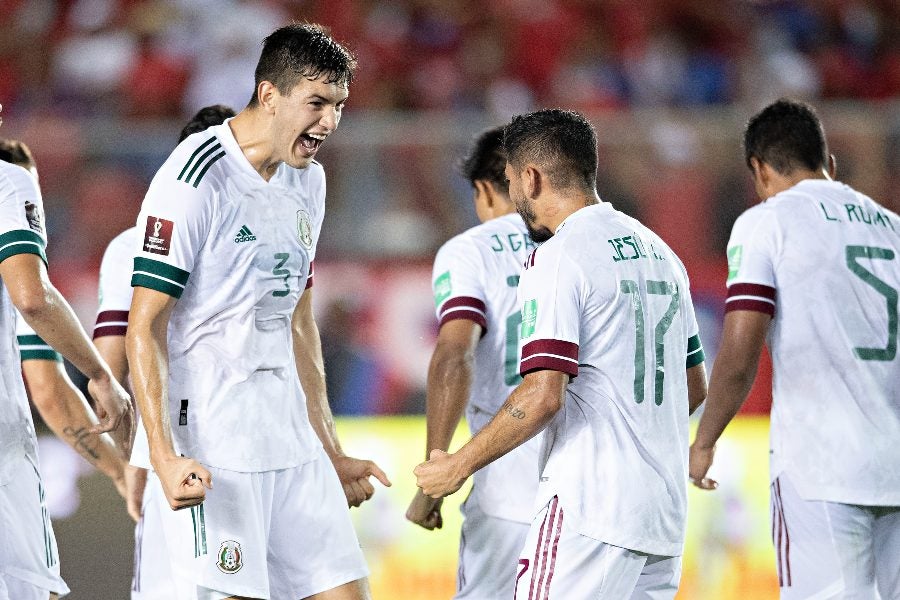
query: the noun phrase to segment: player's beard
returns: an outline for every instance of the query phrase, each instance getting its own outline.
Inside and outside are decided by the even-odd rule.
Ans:
[[[554,234],[545,226],[539,226],[535,225],[536,217],[531,204],[527,199],[524,198],[515,202],[517,211],[522,218],[528,231],[529,235],[534,242],[539,243],[545,242],[551,238]]]

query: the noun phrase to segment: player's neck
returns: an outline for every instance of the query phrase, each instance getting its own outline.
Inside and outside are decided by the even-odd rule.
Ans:
[[[775,176],[770,179],[767,192],[770,197],[792,188],[803,181],[811,179],[832,181],[831,176],[823,169],[816,171],[803,169],[794,171],[786,175],[775,174]]]
[[[272,136],[268,134],[268,124],[264,115],[251,108],[245,108],[228,123],[239,147],[250,164],[265,181],[269,181],[282,161],[276,158],[272,141]]]
[[[556,231],[560,224],[577,211],[591,205],[597,204],[601,201],[595,191],[593,194],[585,192],[574,192],[569,189],[560,194],[556,194],[554,200],[546,205],[542,222],[552,231]]]

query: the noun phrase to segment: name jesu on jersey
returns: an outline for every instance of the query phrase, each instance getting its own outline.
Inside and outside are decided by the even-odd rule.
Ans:
[[[646,244],[642,238],[634,232],[627,236],[614,238],[606,241],[613,247],[613,253],[612,257],[615,262],[626,260],[633,260],[652,257],[657,260],[665,260],[664,257],[656,253],[653,244]],[[631,249],[628,255],[622,253],[626,246]],[[649,254],[646,250],[649,245]]]

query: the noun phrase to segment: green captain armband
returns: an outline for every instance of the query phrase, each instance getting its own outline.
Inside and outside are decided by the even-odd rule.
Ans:
[[[699,334],[689,338],[687,348],[686,368],[690,368],[698,365],[705,361],[705,356],[700,339]]]

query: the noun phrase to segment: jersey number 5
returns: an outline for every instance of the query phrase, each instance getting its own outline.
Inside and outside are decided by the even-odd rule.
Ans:
[[[663,404],[663,388],[665,371],[664,356],[664,336],[670,327],[677,310],[679,301],[679,293],[677,285],[663,281],[646,280],[647,294],[670,296],[670,301],[667,309],[656,325],[653,333],[655,363],[654,397],[656,406]],[[631,295],[631,303],[634,311],[636,336],[635,355],[634,398],[636,403],[643,403],[645,395],[645,346],[646,342],[644,308],[638,283],[632,280],[622,280],[619,287],[623,293]]]
[[[860,258],[890,260],[894,260],[895,254],[892,249],[864,246],[846,246],[846,262],[848,269],[868,285],[885,298],[888,318],[888,338],[886,348],[876,348],[854,347],[853,352],[855,357],[861,360],[882,361],[891,361],[895,358],[897,349],[898,323],[898,291],[887,283],[877,277],[856,261]]]

